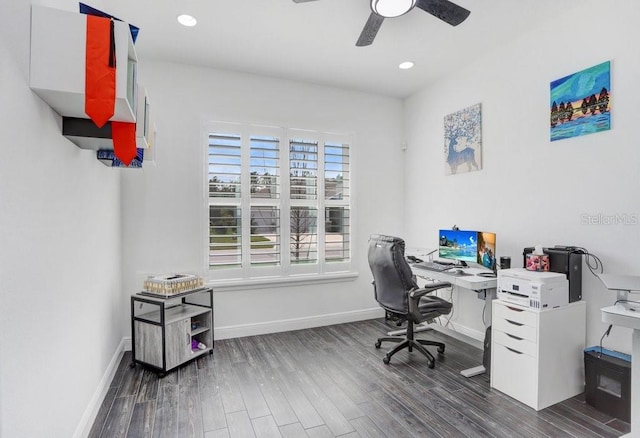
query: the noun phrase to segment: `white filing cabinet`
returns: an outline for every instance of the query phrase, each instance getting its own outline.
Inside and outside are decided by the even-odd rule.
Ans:
[[[583,392],[584,388],[584,376],[583,353],[585,345],[586,302],[578,301],[559,308],[540,310],[522,307],[494,299],[492,304],[491,383],[492,387],[535,409],[540,410]]]

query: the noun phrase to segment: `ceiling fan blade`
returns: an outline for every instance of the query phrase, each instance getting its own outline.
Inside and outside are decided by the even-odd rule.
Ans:
[[[369,17],[365,25],[357,42],[356,41],[356,46],[361,47],[370,45],[373,41],[385,18],[372,12]]]
[[[469,15],[470,11],[447,0],[417,0],[416,6],[421,9],[453,26],[455,26],[463,22]]]

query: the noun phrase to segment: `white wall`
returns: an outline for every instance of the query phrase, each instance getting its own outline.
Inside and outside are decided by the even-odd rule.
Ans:
[[[69,437],[74,435],[122,339],[121,245],[120,206],[120,171],[106,168],[96,160],[94,152],[80,150],[61,136],[61,119],[28,88],[29,56],[30,1],[3,3],[0,15],[0,152],[0,437]]]
[[[227,291],[214,290],[216,337],[232,337],[312,325],[324,322],[360,318],[382,313],[374,300],[366,254],[368,235],[379,232],[401,234],[403,225],[402,154],[402,101],[308,84],[175,64],[145,61],[141,64],[140,79],[148,89],[153,115],[158,127],[156,166],[146,166],[143,171],[126,173],[123,178],[124,243],[123,254],[124,296],[139,291],[145,274],[189,271],[202,272],[206,243],[203,233],[205,215],[203,193],[205,181],[203,161],[206,151],[203,143],[202,122],[217,120],[261,123],[286,127],[316,129],[353,134],[353,249],[359,275],[355,281],[328,284]],[[125,323],[122,329],[130,333],[130,326]]]
[[[491,55],[451,75],[408,99],[405,106],[408,149],[405,155],[407,198],[405,209],[407,240],[431,247],[437,245],[437,230],[457,224],[461,228],[497,231],[497,254],[512,256],[512,266],[521,266],[523,248],[537,244],[582,246],[601,258],[607,273],[640,274],[640,225],[583,225],[584,215],[640,215],[638,166],[640,159],[637,137],[640,108],[637,103],[637,83],[640,72],[640,59],[633,44],[640,35],[636,24],[640,18],[640,5],[632,0],[608,2],[605,10],[602,2],[589,0],[573,11],[558,11],[557,16],[534,31],[495,50]],[[553,142],[549,142],[549,83],[553,80],[611,59],[612,127],[610,131]],[[477,103],[482,103],[483,162],[481,171],[444,176],[443,116]],[[599,308],[614,303],[615,294],[606,290],[585,266],[583,273],[583,298],[588,304],[587,345],[597,345],[606,327],[601,321]],[[469,292],[457,296],[455,320],[461,329],[480,335],[483,330],[481,319],[483,303]],[[604,346],[630,353],[630,330],[616,328]]]

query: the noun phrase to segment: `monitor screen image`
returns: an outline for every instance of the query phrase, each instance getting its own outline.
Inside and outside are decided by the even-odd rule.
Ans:
[[[496,234],[491,232],[477,232],[477,263],[489,269],[494,269],[496,265]]]
[[[478,251],[477,239],[478,231],[452,230],[439,230],[439,258],[456,260],[464,262],[470,262],[477,263]]]

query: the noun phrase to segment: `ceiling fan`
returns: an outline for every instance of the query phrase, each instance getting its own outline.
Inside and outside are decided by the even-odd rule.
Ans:
[[[417,6],[419,8],[453,26],[460,24],[469,16],[470,11],[447,0],[370,0],[370,5],[372,11],[356,43],[359,47],[371,45],[385,18],[394,18],[405,14]],[[307,2],[316,0],[292,0],[296,3]]]

